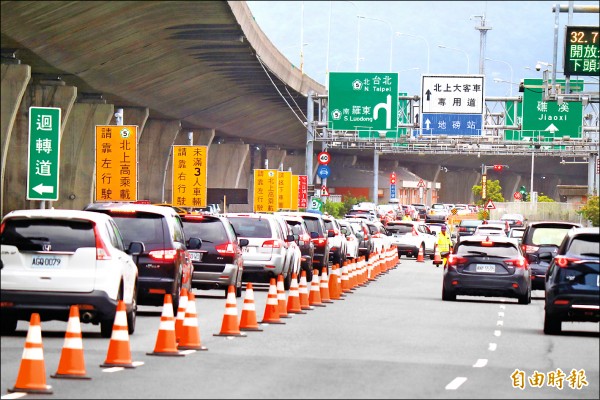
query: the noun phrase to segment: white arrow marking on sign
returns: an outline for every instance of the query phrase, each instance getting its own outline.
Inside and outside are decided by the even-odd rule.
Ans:
[[[545,130],[545,131],[549,131],[550,133],[554,133],[558,131],[559,131],[559,127],[558,129],[554,124],[550,124]]]
[[[33,188],[32,189],[41,195],[45,193],[53,193],[54,191],[54,187],[52,186],[44,186],[41,182],[40,184]]]
[[[425,122],[425,129],[429,130],[430,128],[431,121],[428,118]]]

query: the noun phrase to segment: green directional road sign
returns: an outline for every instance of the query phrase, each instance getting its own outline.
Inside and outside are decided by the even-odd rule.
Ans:
[[[27,200],[47,200],[54,201],[58,200],[59,185],[60,149],[61,109],[50,107],[29,107],[29,135]]]
[[[332,72],[330,76],[328,120],[330,129],[358,131],[360,135],[365,133],[366,137],[373,135],[374,131],[378,134],[382,132],[387,135],[389,131],[397,132],[398,110],[398,73],[378,73],[342,72],[338,73]]]
[[[524,136],[531,136],[551,139],[557,137],[561,137],[568,136],[572,138],[580,138],[582,134],[582,127],[583,107],[581,102],[563,102],[559,105],[557,101],[545,101],[543,98],[543,80],[539,79],[524,79],[524,88],[522,108],[522,128]],[[583,81],[571,81],[570,86],[573,91],[583,91]],[[565,80],[558,80],[557,83],[563,86],[563,93]]]

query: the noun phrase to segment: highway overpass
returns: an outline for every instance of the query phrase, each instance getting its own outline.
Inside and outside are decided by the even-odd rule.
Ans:
[[[17,208],[38,208],[38,202],[26,200],[28,130],[29,106],[60,107],[63,114],[61,144],[60,197],[53,207],[80,208],[94,199],[94,126],[116,124],[115,113],[122,109],[124,124],[138,126],[140,134],[138,160],[139,167],[138,198],[158,202],[171,200],[170,151],[172,144],[192,144],[209,146],[208,188],[252,188],[252,169],[264,167],[290,169],[297,175],[316,168],[307,165],[307,95],[326,96],[325,88],[295,67],[274,47],[255,22],[245,2],[231,1],[171,2],[149,1],[120,2],[46,1],[1,1],[2,88],[2,193],[1,214]],[[390,171],[404,168],[429,182],[441,182],[440,199],[449,202],[468,201],[469,187],[480,182],[481,164],[509,163],[510,169],[502,177],[506,198],[520,184],[529,183],[532,157],[529,153],[508,156],[497,154],[379,154],[376,149],[333,149],[331,186],[337,180],[357,178],[354,186],[373,187],[373,176],[353,174],[353,168],[371,172],[376,162],[380,170],[378,188],[388,187],[386,177]],[[540,155],[535,157],[535,190],[557,198],[556,184],[588,184],[588,164],[579,159],[574,163],[561,164],[561,157]],[[326,143],[316,141],[312,153],[316,155]],[[315,106],[311,119],[319,120],[319,108]]]

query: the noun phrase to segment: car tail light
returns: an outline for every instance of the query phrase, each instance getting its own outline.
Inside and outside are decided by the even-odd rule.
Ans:
[[[456,265],[465,263],[468,260],[464,257],[459,256],[452,254],[450,254],[448,258],[448,264],[451,265]]]
[[[522,245],[522,249],[524,253],[533,253],[538,251],[539,250],[539,246],[527,245]]]
[[[563,256],[556,256],[555,258],[555,262],[557,263],[559,267],[564,268],[568,266],[570,262],[573,262],[579,260],[576,258],[569,257]]]
[[[200,214],[190,214],[192,215],[187,215],[183,216],[183,220],[186,221],[193,221],[204,220],[204,215]]]
[[[486,240],[482,241],[481,244],[484,247],[492,247],[493,245],[493,241],[490,240],[488,235],[488,237],[486,237]]]
[[[465,232],[467,231],[466,227],[459,227],[458,230],[460,232]]]
[[[149,256],[153,259],[159,261],[173,261],[176,257],[177,253],[177,249],[162,249],[158,250],[154,250],[149,252]]]
[[[110,253],[99,232],[98,227],[94,224],[94,229],[96,249],[96,260],[109,260],[112,258]]]
[[[567,305],[569,304],[569,300],[563,299],[556,299],[553,304],[556,305]]]
[[[519,258],[513,259],[504,260],[504,263],[515,267],[522,268],[526,268],[528,264],[527,265],[527,261],[524,258],[520,257]]]
[[[267,240],[264,242],[263,243],[262,247],[265,248],[278,248],[282,247],[282,246],[281,242],[277,239],[273,239],[271,240]]]
[[[3,232],[5,227],[5,223],[2,223],[0,226],[0,236]]]
[[[325,238],[315,238],[313,239],[312,239],[316,246],[323,246],[327,243],[327,239]]]
[[[216,251],[221,255],[223,256],[227,256],[232,257],[235,255],[235,251],[233,243],[229,242],[225,242],[227,243],[220,244],[215,246]]]

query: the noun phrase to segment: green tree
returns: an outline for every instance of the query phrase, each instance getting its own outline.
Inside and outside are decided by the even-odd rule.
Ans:
[[[494,202],[506,202],[502,194],[502,189],[500,185],[499,180],[487,180],[487,197],[485,200],[481,198],[482,192],[482,185],[473,185],[472,190],[473,194],[478,198],[479,198],[476,202],[477,205],[484,205],[490,199]]]
[[[356,197],[350,196],[349,192],[344,198],[343,202],[340,203],[328,201],[324,203],[322,211],[331,215],[337,218],[343,218],[348,211],[351,210],[354,205],[363,202],[368,201],[364,196]]]
[[[554,202],[554,199],[551,198],[547,196],[542,193],[539,194],[537,201],[540,202]]]
[[[596,227],[600,226],[600,221],[599,200],[599,196],[590,196],[587,201],[577,212],[577,213],[581,215],[592,223],[592,226]]]

